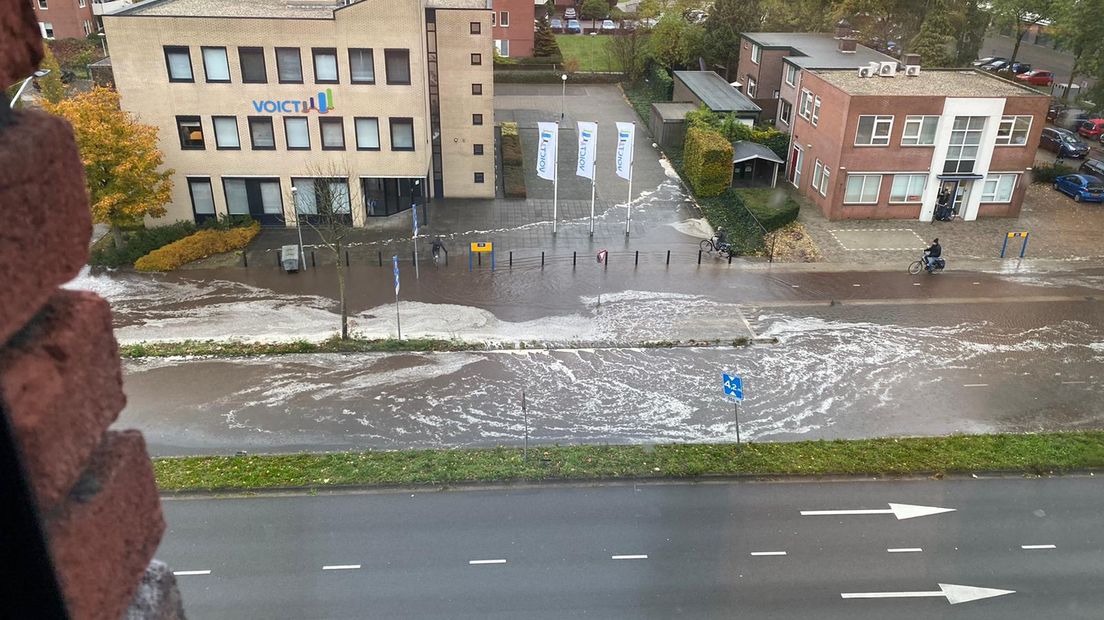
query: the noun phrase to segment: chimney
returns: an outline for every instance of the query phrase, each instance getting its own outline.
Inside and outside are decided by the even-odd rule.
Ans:
[[[851,37],[846,37],[844,38],[838,38],[838,51],[842,53],[856,53],[856,40]]]
[[[905,66],[914,65],[920,66],[921,62],[921,55],[913,53],[908,53],[903,56],[903,63]]]
[[[834,38],[841,39],[850,38],[853,33],[850,23],[844,18],[839,21],[836,25],[836,33]]]

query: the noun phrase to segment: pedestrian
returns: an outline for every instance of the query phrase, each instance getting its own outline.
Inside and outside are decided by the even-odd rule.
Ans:
[[[445,253],[447,259],[447,250],[444,245],[441,237],[437,236],[432,243],[432,254],[435,265],[439,264],[439,260],[441,252]]]

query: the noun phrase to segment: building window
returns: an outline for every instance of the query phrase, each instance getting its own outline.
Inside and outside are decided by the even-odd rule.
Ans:
[[[499,20],[498,24],[502,27],[507,27],[510,25],[509,14],[507,11],[501,11],[499,14]]]
[[[845,195],[844,198],[844,204],[876,204],[878,201],[882,176],[880,175],[848,175]]]
[[[829,185],[830,172],[826,165],[824,167],[822,174],[821,182],[819,188],[819,192],[821,195],[826,197]]]
[[[490,15],[491,19],[491,25],[494,26],[496,25],[496,15],[493,11]]]
[[[38,2],[38,8],[41,10],[47,10],[48,8],[47,0],[37,0]]]
[[[477,53],[472,53],[470,56],[470,65],[481,65],[481,54]]]
[[[353,48],[349,50],[349,58],[351,82],[355,84],[375,84],[373,50],[365,48]]]
[[[787,64],[785,71],[785,82],[790,86],[796,86],[797,67],[794,65]]]
[[[819,188],[821,182],[821,178],[824,167],[822,161],[816,158],[815,162],[814,169],[811,181],[811,186],[814,190]]]
[[[82,23],[82,28],[86,36],[91,36],[93,29],[90,21],[84,20]]]
[[[799,115],[806,120],[810,120],[814,95],[809,91],[803,90],[800,97],[799,106]]]
[[[403,49],[389,49],[385,51],[385,60],[387,80],[387,84],[409,85],[411,81],[409,62],[409,50]]]
[[[257,47],[239,47],[239,60],[243,83],[267,83],[267,76],[264,52],[263,48]]]
[[[278,80],[281,83],[303,83],[303,78],[301,62],[301,57],[299,48],[278,48],[275,49],[277,66]]]
[[[482,95],[482,84],[475,83],[477,84],[471,84],[472,91],[472,95]]]
[[[225,47],[202,47],[201,49],[205,73],[206,81],[210,83],[230,83],[230,77],[227,53]]]
[[[273,125],[271,117],[248,117],[248,123],[250,131],[252,150],[275,150],[275,145]]]
[[[79,5],[78,3],[79,8],[85,8],[87,5],[86,0],[79,0]]]
[[[943,170],[944,174],[969,174],[973,172],[985,123],[986,117],[972,117],[960,116],[955,118],[951,133],[950,142]]]
[[[315,83],[328,84],[338,83],[339,79],[336,48],[312,48],[313,63],[315,79]]]
[[[292,186],[295,190],[295,207],[297,214],[314,215],[319,213],[319,205],[328,205],[323,211],[329,213],[351,215],[351,205],[349,189],[347,180],[343,178],[292,178]]]
[[[470,22],[470,34],[477,35],[481,34],[481,22]]]
[[[199,116],[176,116],[176,122],[182,150],[205,150],[205,145],[203,131],[201,122]]]
[[[339,117],[319,117],[319,124],[321,139],[321,146],[322,150],[345,150],[345,145],[343,123],[343,118]]]
[[[996,145],[1004,145],[1019,146],[1026,145],[1032,122],[1032,116],[1028,115],[1023,115],[1019,116],[1005,116],[1001,119],[997,134],[996,141]]]
[[[793,151],[792,183],[796,188],[800,188],[800,181],[802,173],[804,150],[795,145]]]
[[[284,117],[286,143],[289,150],[309,150],[310,146],[309,125],[307,117]]]
[[[209,178],[187,178],[194,216],[197,223],[210,219],[215,219],[216,213],[211,182]]]
[[[477,184],[483,184],[485,181],[485,176],[484,172],[474,172],[474,182]]]
[[[378,118],[370,117],[361,117],[354,120],[355,127],[357,148],[359,150],[371,150],[376,151],[380,150]]]
[[[473,144],[473,155],[478,156],[484,155],[484,144]]]
[[[859,116],[857,132],[855,142],[855,146],[884,146],[889,144],[890,134],[892,128],[893,116],[883,116],[864,115]]]
[[[748,97],[753,98],[755,97],[757,88],[757,84],[755,80],[749,76],[747,80],[746,91]]]
[[[939,118],[939,116],[907,116],[904,125],[902,138],[901,142],[902,146],[929,146],[934,145]]]
[[[228,213],[232,215],[250,215],[264,223],[277,223],[282,221],[283,209],[280,183],[278,179],[263,178],[230,178],[224,177],[222,181],[225,193]]]
[[[510,57],[510,41],[507,39],[495,39],[494,42],[494,47],[498,52],[500,56],[506,57]]]
[[[1016,186],[1017,174],[991,174],[986,177],[983,188],[981,198],[981,202],[994,203],[1007,203],[1011,202],[1013,192]]]
[[[784,124],[789,125],[792,117],[792,106],[787,100],[779,100],[779,118]]]
[[[54,31],[53,26],[51,22],[39,22],[41,34],[43,38],[52,39],[54,38]]]
[[[483,114],[472,114],[472,125],[479,126],[483,125]]]
[[[240,150],[240,142],[236,117],[232,116],[213,116],[212,119],[215,133],[216,143],[216,149],[223,150]]]
[[[761,47],[757,44],[753,43],[751,49],[751,61],[755,64],[760,64],[761,58]]]
[[[819,114],[821,107],[821,100],[819,97],[815,97],[810,119],[810,123],[814,126],[818,125],[819,118]]]
[[[890,197],[889,199],[890,203],[916,203],[921,202],[928,176],[927,174],[895,174],[893,178]]]
[[[415,150],[414,139],[414,127],[412,118],[389,118],[390,125],[391,147],[391,151],[411,151]]]
[[[194,79],[190,57],[189,48],[182,46],[165,46],[164,49],[169,80],[171,82],[193,82]]]

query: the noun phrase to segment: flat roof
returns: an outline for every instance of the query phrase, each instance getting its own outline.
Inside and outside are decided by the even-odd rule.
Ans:
[[[175,17],[236,17],[269,18],[332,19],[335,10],[342,8],[337,2],[320,2],[308,0],[214,0],[145,0],[110,14],[114,16],[137,15]],[[426,0],[425,5],[431,8],[450,8],[481,9],[486,8],[486,0]]]
[[[813,72],[829,83],[852,95],[899,96],[991,97],[1024,96],[1047,96],[1040,91],[1005,80],[984,71],[957,69],[922,69],[919,76],[907,76],[899,69],[894,77],[860,77],[855,69],[845,70],[814,70]]]
[[[794,52],[784,60],[803,68],[811,69],[852,68],[865,65],[870,62],[897,61],[895,58],[861,44],[856,44],[856,50],[852,53],[841,52],[838,48],[839,41],[830,33],[806,33],[757,32],[743,34],[743,36],[765,48],[789,49]]]
[[[713,71],[675,71],[674,76],[682,81],[710,110],[727,112],[728,111],[758,113],[762,109],[750,99],[741,93]]]
[[[684,120],[687,113],[698,109],[698,105],[688,102],[656,102],[651,105],[659,114],[662,121]]]

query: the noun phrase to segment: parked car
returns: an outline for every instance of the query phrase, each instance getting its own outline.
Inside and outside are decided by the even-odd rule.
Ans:
[[[1086,157],[1090,148],[1072,132],[1065,129],[1047,127],[1042,130],[1039,147],[1057,153],[1059,157],[1067,157],[1077,159]]]
[[[558,18],[554,18],[550,20],[550,25],[551,29],[555,32],[563,32],[563,22]]]
[[[1093,159],[1086,159],[1080,166],[1078,170],[1079,173],[1095,176],[1100,178],[1104,178],[1104,161]]]
[[[975,67],[981,67],[995,61],[1002,61],[1007,59],[1001,57],[985,57],[974,60],[971,64]]]
[[[708,14],[704,11],[700,9],[692,9],[684,12],[683,16],[689,23],[696,24],[703,24],[708,17]]]
[[[1101,140],[1104,135],[1104,119],[1099,118],[1095,118],[1080,122],[1077,127],[1077,133],[1085,138]]]
[[[1032,64],[1017,61],[1013,63],[1005,69],[1010,70],[1014,75],[1020,75],[1028,72],[1032,70]]]
[[[1005,69],[1009,64],[1007,60],[996,60],[988,64],[982,66],[981,68],[986,71],[993,72],[999,71]]]
[[[613,20],[606,19],[601,22],[600,31],[605,34],[610,34],[614,33],[617,29],[617,27]]]
[[[564,12],[563,18],[568,20],[577,19],[577,13],[575,7],[568,7]]]
[[[1045,70],[1031,70],[1016,76],[1016,80],[1032,85],[1049,87],[1054,81],[1054,76],[1053,72]]]
[[[1082,174],[1073,174],[1056,177],[1054,184],[1054,189],[1071,196],[1077,202],[1104,202],[1104,180],[1093,176]]]
[[[571,33],[582,33],[582,29],[581,25],[579,21],[575,19],[570,19],[567,21],[566,32]]]

